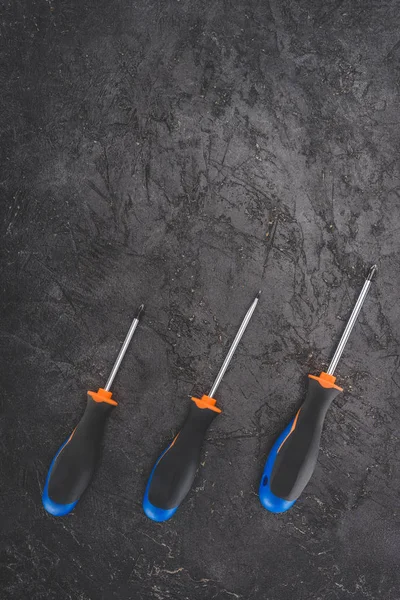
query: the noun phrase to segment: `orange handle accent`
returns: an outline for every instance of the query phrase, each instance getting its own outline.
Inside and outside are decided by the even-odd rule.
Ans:
[[[320,376],[308,375],[308,377],[317,381],[318,381],[321,386],[325,388],[334,388],[342,392],[344,388],[338,387],[340,386],[335,385],[336,377],[325,372],[321,372]]]
[[[297,422],[301,409],[302,408],[300,408],[297,413],[294,420],[291,428],[290,431],[282,442],[278,449],[277,453],[279,453],[279,452],[287,440],[296,428]]]
[[[99,403],[104,402],[117,407],[118,403],[113,399],[112,398],[112,392],[107,391],[102,388],[98,388],[98,392],[88,391],[88,395],[91,396],[94,401]]]
[[[192,396],[192,401],[194,401],[197,406],[201,409],[208,409],[213,411],[217,413],[221,413],[222,411],[221,409],[216,406],[216,399],[210,397],[206,395],[203,395],[201,399],[193,397]]]

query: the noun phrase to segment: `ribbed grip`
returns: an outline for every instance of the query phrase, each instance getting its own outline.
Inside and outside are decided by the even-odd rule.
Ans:
[[[294,423],[294,427],[282,443],[277,453],[269,483],[270,489],[275,496],[290,501],[297,499],[301,494],[309,481],[314,471],[318,457],[321,435],[324,421],[327,411],[333,400],[341,391],[335,387],[325,388],[316,379],[309,379],[308,393],[305,400]]]
[[[218,413],[207,408],[200,408],[193,402],[190,407],[188,415],[183,427],[171,445],[161,457],[152,473],[147,492],[148,498],[152,506],[165,510],[177,508],[185,498],[191,487],[199,465],[202,446],[207,429]]]
[[[46,484],[47,494],[51,502],[61,505],[69,505],[77,502],[89,484],[99,459],[106,420],[114,406],[105,402],[96,402],[88,395],[87,405],[83,416],[67,443],[62,447],[51,466]]]

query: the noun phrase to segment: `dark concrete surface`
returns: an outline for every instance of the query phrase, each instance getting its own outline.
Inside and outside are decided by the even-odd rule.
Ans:
[[[2,600],[186,600],[396,600],[400,599],[399,550],[399,365],[400,101],[400,3],[393,1],[170,1],[10,0],[1,4],[1,183],[2,391],[1,395],[0,596]],[[280,517],[268,513],[258,503],[257,488],[268,450],[305,395],[307,372],[317,373],[327,365],[371,263],[377,262],[380,270],[336,374],[345,389],[328,414],[317,471],[295,508]],[[150,467],[185,419],[190,395],[207,392],[247,307],[260,286],[264,293],[232,366],[217,394],[223,412],[209,431],[204,460],[191,494],[171,522],[156,525],[143,515],[141,501]],[[40,498],[49,462],[84,410],[87,390],[103,385],[136,307],[143,300],[148,310],[113,387],[120,404],[109,420],[102,463],[91,486],[72,515],[57,520],[44,512]]]

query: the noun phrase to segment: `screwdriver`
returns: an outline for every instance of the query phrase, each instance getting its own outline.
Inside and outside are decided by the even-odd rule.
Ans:
[[[333,375],[368,292],[377,267],[373,265],[370,270],[336,350],[326,373],[322,371],[319,376],[309,375],[308,391],[304,402],[293,419],[277,439],[269,454],[260,483],[259,492],[260,501],[265,508],[274,513],[281,513],[290,509],[301,494],[308,483],[315,469],[319,450],[320,441],[324,420],[328,409],[334,399],[343,389],[335,384],[336,379]]]
[[[42,497],[42,503],[47,512],[55,516],[64,516],[72,511],[89,484],[100,456],[102,441],[106,419],[117,403],[112,397],[111,386],[139,322],[140,316],[144,309],[143,303],[139,308],[133,320],[108,379],[104,388],[99,388],[97,392],[88,391],[88,397],[85,411],[80,421],[66,442],[60,447],[51,464],[48,472]]]
[[[151,519],[158,522],[166,521],[172,517],[190,490],[199,464],[201,450],[205,435],[208,428],[214,419],[222,410],[216,406],[215,394],[257,305],[261,292],[261,290],[255,298],[245,316],[220,370],[208,395],[203,395],[201,399],[193,397],[187,418],[182,428],[169,446],[161,455],[157,461],[150,475],[145,492],[143,503],[144,512]]]

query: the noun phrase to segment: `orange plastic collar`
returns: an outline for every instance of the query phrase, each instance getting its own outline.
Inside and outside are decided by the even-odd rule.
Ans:
[[[321,386],[325,388],[334,388],[342,392],[344,388],[338,387],[340,386],[335,385],[336,377],[325,372],[321,372],[320,376],[319,377],[312,375],[307,375],[312,379],[318,381]]]
[[[213,411],[217,413],[221,413],[222,411],[221,409],[216,406],[216,399],[210,397],[206,395],[203,395],[201,399],[196,398],[192,396],[192,399],[198,407],[198,408],[203,409],[208,409]]]
[[[99,403],[104,402],[117,407],[118,403],[113,399],[112,398],[112,392],[107,391],[102,388],[98,388],[98,392],[88,391],[88,395],[91,396],[94,401]]]

